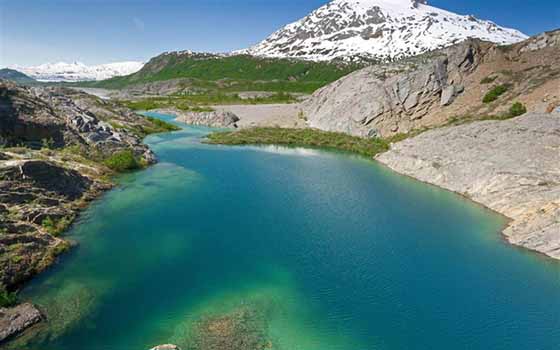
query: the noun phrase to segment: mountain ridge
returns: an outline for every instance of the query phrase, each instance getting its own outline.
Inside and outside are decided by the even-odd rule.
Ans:
[[[62,62],[52,63],[47,63],[36,66],[31,66],[27,67],[16,65],[7,67],[21,72],[41,82],[65,82],[88,81],[95,81],[108,79],[117,76],[129,75],[136,72],[142,68],[145,63],[134,61],[127,61],[96,65],[87,65],[81,62],[76,61],[71,63]]]
[[[298,58],[316,61],[332,60],[337,58],[350,59],[356,58],[383,61],[388,61],[416,55],[429,51],[440,49],[470,38],[476,38],[500,44],[511,44],[527,39],[526,35],[514,29],[503,28],[490,21],[480,20],[471,15],[463,16],[428,5],[426,0],[333,0],[303,18],[280,29],[263,41],[247,49],[236,51],[256,56],[284,58]]]
[[[5,68],[4,69],[0,69],[0,79],[3,79],[15,82],[19,84],[30,84],[37,83],[37,81],[36,80],[21,72],[13,69]]]

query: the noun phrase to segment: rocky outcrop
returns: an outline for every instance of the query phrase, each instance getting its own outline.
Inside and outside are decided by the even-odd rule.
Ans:
[[[554,110],[560,103],[560,75],[560,61],[556,59],[560,53],[560,31],[543,34],[520,43],[505,47],[472,39],[449,48],[398,62],[371,66],[355,72],[315,92],[311,98],[302,105],[309,126],[323,130],[343,132],[362,137],[380,136],[387,137],[399,133],[407,133],[413,130],[442,125],[452,117],[475,116],[504,113],[515,100],[524,103],[530,111]],[[483,96],[498,84],[507,85],[507,92],[494,103],[482,103]]]
[[[505,121],[486,121],[432,130],[415,137],[392,145],[391,150],[378,156],[377,159],[395,171],[461,194],[498,212],[512,219],[508,226],[503,232],[509,242],[560,259],[560,114],[531,114]]]
[[[60,88],[30,88],[20,87],[6,81],[0,81],[0,112],[3,116],[0,120],[0,146],[13,146],[24,145],[36,149],[41,147],[58,148],[74,145],[93,149],[103,155],[110,155],[120,150],[127,149],[132,149],[137,156],[145,159],[148,163],[152,163],[155,159],[148,147],[142,144],[141,139],[138,135],[129,131],[132,123],[136,128],[149,127],[150,123],[127,109],[108,101],[104,101],[95,97],[75,90]]]
[[[27,303],[11,308],[0,308],[0,344],[20,333],[26,329],[42,320],[42,316],[39,310],[37,310],[32,304]]]
[[[55,162],[35,159],[25,159],[25,156],[14,154],[14,159],[0,163],[0,208],[4,213],[0,219],[0,254],[0,285],[13,289],[43,270],[53,263],[58,255],[66,250],[69,246],[67,242],[54,236],[69,225],[84,202],[90,201],[110,185],[82,175],[71,167],[79,167],[78,163],[68,162],[64,165]]]
[[[218,110],[202,112],[182,111],[175,109],[167,109],[165,110],[158,110],[160,113],[176,115],[177,116],[176,121],[191,125],[195,125],[212,127],[223,128],[237,128],[237,122],[241,119],[231,112],[222,110]]]

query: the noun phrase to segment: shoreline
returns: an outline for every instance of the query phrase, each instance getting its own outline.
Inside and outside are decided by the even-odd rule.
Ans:
[[[379,163],[397,173],[457,194],[506,218],[508,221],[500,233],[506,243],[555,260],[560,260],[560,238],[558,234],[560,227],[560,185],[554,179],[560,178],[553,165],[556,158],[560,163],[560,155],[548,157],[546,151],[560,146],[560,137],[556,136],[556,146],[554,142],[537,145],[533,132],[544,138],[543,132],[549,131],[550,138],[554,138],[554,127],[560,128],[560,115],[534,115],[530,114],[507,121],[495,122],[477,122],[460,126],[437,129],[407,140],[392,145],[391,150],[375,157]],[[499,148],[490,146],[480,147],[487,140],[495,144],[495,131],[501,127],[513,135],[501,135],[505,145]],[[520,169],[526,167],[517,163],[516,156],[533,163],[533,168],[540,172],[523,173]],[[530,145],[523,149],[516,147],[524,139]],[[480,159],[479,163],[488,163],[478,169],[472,157]],[[531,131],[532,123],[541,123]],[[516,146],[505,148],[510,142]],[[453,143],[455,137],[459,138],[457,142]]]
[[[507,215],[489,207],[483,203],[476,201],[460,192],[454,191],[446,188],[420,179],[409,174],[399,172],[386,164],[374,158],[373,161],[377,164],[400,176],[404,176],[419,182],[427,186],[429,186],[452,193],[459,196],[463,200],[468,201],[472,204],[479,206],[491,212],[495,215],[502,217],[506,221],[502,226],[497,233],[503,243],[510,247],[518,249],[523,252],[527,252],[546,259],[549,261],[559,262],[560,259],[542,252],[510,241],[508,236],[504,231],[508,229],[513,223],[515,219],[508,216]]]

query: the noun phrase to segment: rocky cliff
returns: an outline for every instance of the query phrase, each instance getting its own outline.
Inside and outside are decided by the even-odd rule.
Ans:
[[[0,146],[6,147],[23,145],[35,149],[47,146],[51,148],[61,148],[71,146],[76,146],[98,152],[102,157],[124,149],[132,149],[137,156],[143,158],[149,163],[154,161],[154,157],[150,150],[142,143],[140,137],[143,131],[153,126],[149,121],[139,117],[131,111],[112,102],[102,100],[82,92],[61,88],[32,88],[20,87],[4,81],[0,83],[0,112],[3,116],[0,120]]]
[[[374,65],[355,72],[317,91],[303,106],[309,126],[325,130],[344,132],[359,136],[391,136],[398,133],[406,133],[418,129],[442,125],[452,118],[474,118],[490,114],[500,114],[509,108],[514,101],[520,101],[531,111],[541,112],[554,110],[560,103],[560,62],[557,58],[560,54],[560,30],[543,34],[514,45],[503,46],[472,39],[451,47],[393,63]],[[503,86],[506,91],[494,101],[483,103],[484,96],[498,86]]]
[[[432,130],[415,137],[392,145],[391,150],[378,156],[378,160],[398,172],[461,194],[498,212],[512,219],[508,226],[503,232],[509,242],[560,259],[560,112],[550,114],[528,114],[524,116],[504,121],[484,121]]]

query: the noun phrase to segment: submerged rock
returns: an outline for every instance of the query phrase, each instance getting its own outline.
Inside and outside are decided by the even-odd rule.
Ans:
[[[25,303],[11,308],[0,308],[0,343],[1,343],[11,338],[16,336],[33,325],[41,321],[43,317],[39,310],[29,303]]]
[[[180,347],[177,346],[172,344],[162,344],[164,345],[159,345],[152,348],[149,350],[181,350]]]
[[[188,340],[188,348],[195,350],[221,350],[225,349],[246,350],[255,350],[268,349],[272,347],[271,341],[267,338],[268,326],[263,312],[256,307],[242,306],[226,314],[207,317],[198,321],[195,325],[193,333]]]

